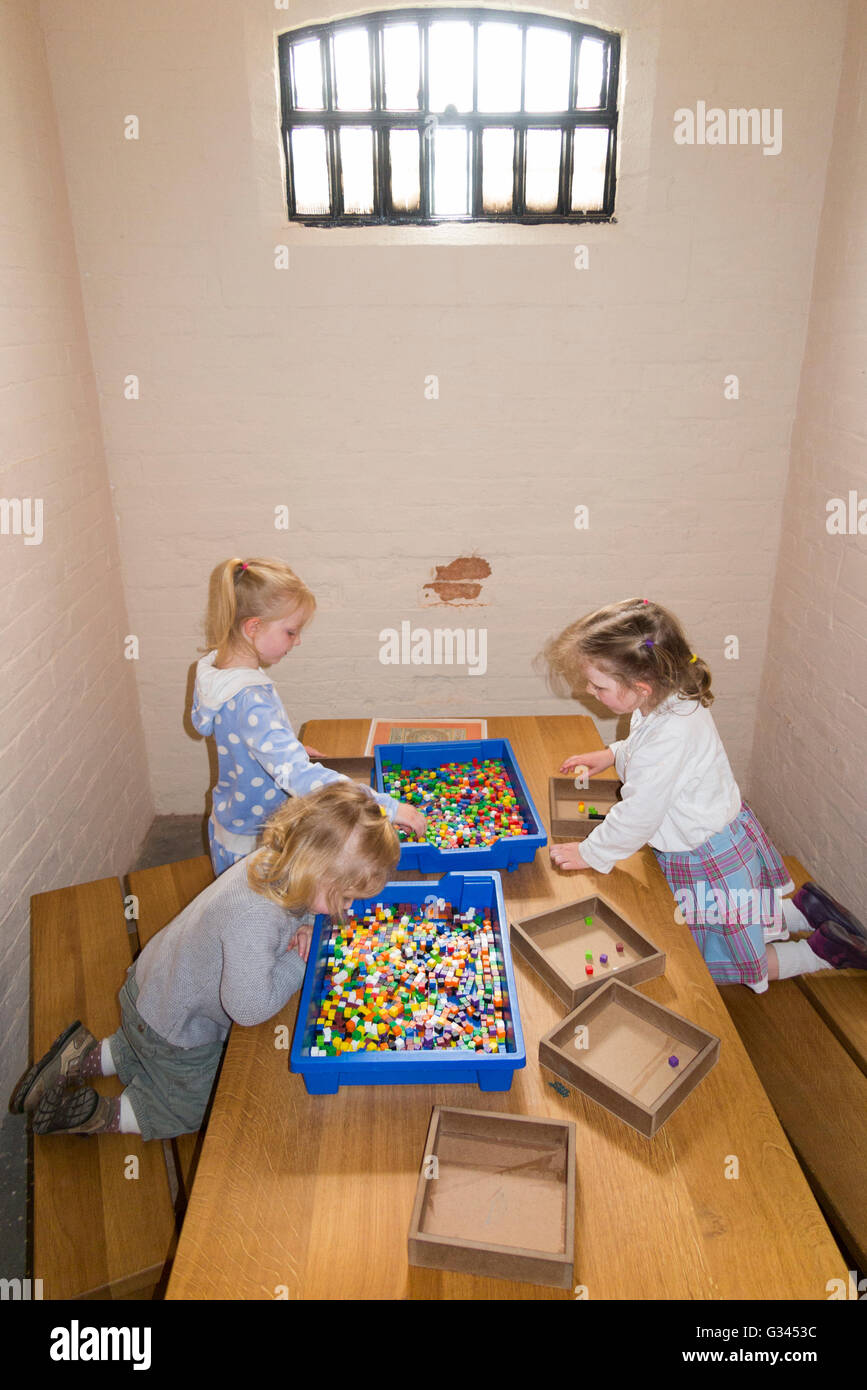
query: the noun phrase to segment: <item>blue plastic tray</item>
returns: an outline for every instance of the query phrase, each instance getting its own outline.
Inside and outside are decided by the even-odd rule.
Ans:
[[[468,762],[474,759],[502,759],[524,818],[532,826],[530,834],[502,838],[490,846],[444,849],[431,844],[403,843],[398,869],[430,873],[453,870],[499,869],[507,872],[533,859],[537,850],[547,843],[546,831],[533,802],[508,739],[485,740],[431,744],[375,745],[375,790],[384,791],[383,762],[396,763],[399,767],[429,769],[448,762]]]
[[[416,1084],[438,1082],[477,1084],[484,1091],[509,1091],[515,1070],[527,1064],[508,937],[503,928],[507,920],[499,873],[475,874],[449,873],[437,881],[389,882],[377,896],[352,903],[357,916],[376,904],[409,903],[421,909],[434,898],[446,900],[458,912],[472,908],[489,909],[497,946],[501,953],[506,976],[506,1052],[490,1053],[446,1051],[439,1054],[429,1051],[343,1053],[334,1057],[312,1056],[310,1050],[319,1008],[331,923],[329,917],[317,916],[290,1056],[290,1071],[303,1075],[307,1091],[312,1094],[335,1094],[341,1085]]]

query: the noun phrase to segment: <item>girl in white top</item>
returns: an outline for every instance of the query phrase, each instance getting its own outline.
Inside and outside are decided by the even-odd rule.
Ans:
[[[622,784],[621,799],[583,842],[551,846],[551,860],[562,869],[607,872],[646,844],[650,844],[679,904],[675,920],[687,922],[714,979],[720,983],[742,982],[762,993],[771,980],[829,968],[867,967],[867,934],[842,908],[837,912],[815,906],[821,891],[808,884],[792,901],[782,896],[795,887],[781,859],[739,791],[709,708],[713,700],[710,669],[691,649],[675,616],[647,599],[630,599],[598,610],[568,627],[547,645],[544,653],[556,684],[573,692],[580,686],[617,714],[631,713],[630,734],[604,750],[577,754],[565,760],[560,771],[596,775],[614,765]],[[806,941],[789,941],[789,930],[808,931],[816,929]],[[825,916],[837,918],[833,931]]]

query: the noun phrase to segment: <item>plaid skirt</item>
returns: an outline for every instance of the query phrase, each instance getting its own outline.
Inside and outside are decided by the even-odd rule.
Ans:
[[[759,984],[768,975],[764,928],[779,927],[781,920],[780,898],[794,886],[781,858],[747,803],[743,801],[738,815],[729,825],[692,851],[684,853],[670,853],[654,850],[681,912],[701,952],[713,979],[718,983]]]

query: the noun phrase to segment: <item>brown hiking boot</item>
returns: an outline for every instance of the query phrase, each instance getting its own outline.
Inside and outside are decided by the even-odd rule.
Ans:
[[[89,1135],[116,1131],[119,1114],[119,1101],[100,1096],[90,1087],[70,1091],[62,1079],[45,1092],[33,1116],[33,1130],[35,1134],[63,1133]]]
[[[94,1045],[98,1045],[97,1040],[77,1019],[54,1042],[42,1058],[27,1071],[19,1081],[9,1101],[9,1110],[14,1113],[31,1112],[37,1108],[44,1094],[60,1080],[65,1079],[71,1084],[76,1082],[81,1061]]]

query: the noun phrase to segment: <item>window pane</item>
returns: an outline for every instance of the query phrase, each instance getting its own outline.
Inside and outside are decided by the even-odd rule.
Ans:
[[[577,107],[582,108],[596,108],[600,106],[605,63],[605,46],[602,41],[584,37],[581,42],[579,55],[578,74]]]
[[[571,211],[589,211],[602,209],[604,198],[605,170],[607,158],[609,134],[606,128],[575,129],[573,137],[573,169]]]
[[[371,128],[349,127],[340,130],[340,148],[345,213],[362,214],[373,213],[373,134]]]
[[[571,36],[563,31],[532,25],[527,30],[525,93],[525,110],[532,112],[560,111],[568,108],[570,97],[569,88],[571,53]]]
[[[295,81],[295,109],[319,110],[324,109],[322,71],[319,38],[292,45],[292,50]]]
[[[561,142],[561,131],[530,129],[526,136],[526,209],[533,212],[556,211],[559,195],[559,185]]]
[[[472,110],[473,90],[473,37],[472,24],[465,22],[444,21],[431,23],[429,33],[429,84],[430,110],[443,113],[449,105],[454,106],[456,112],[466,112]]]
[[[367,30],[363,28],[338,30],[334,36],[334,52],[336,91],[336,107],[341,110],[371,110],[369,48]]]
[[[434,133],[434,175],[432,203],[432,212],[439,215],[469,214],[469,152],[468,131],[462,128],[450,127],[438,127]]]
[[[384,47],[385,104],[389,110],[417,110],[419,106],[420,66],[420,41],[418,25],[413,24],[385,26],[383,34]]]
[[[419,132],[415,130],[390,130],[390,180],[391,202],[395,211],[400,212],[418,211],[420,206],[419,157]]]
[[[297,213],[315,215],[327,214],[331,211],[326,153],[325,130],[318,128],[304,127],[294,129],[291,133],[291,143],[293,174],[293,182]]]
[[[478,110],[486,112],[514,112],[520,110],[522,41],[521,29],[513,25],[498,23],[482,23],[479,27],[478,61],[479,65],[478,92]]]
[[[484,129],[482,137],[482,173],[483,211],[493,213],[511,212],[513,204],[513,179],[514,133],[513,129]]]

